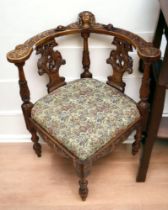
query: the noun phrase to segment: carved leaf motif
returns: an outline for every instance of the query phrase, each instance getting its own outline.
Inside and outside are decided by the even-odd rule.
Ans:
[[[48,88],[48,92],[50,92],[58,87],[59,87],[65,84],[65,78],[59,76],[59,69],[61,65],[65,64],[65,60],[63,59],[62,58],[61,54],[59,51],[55,51],[54,48],[58,44],[54,41],[56,40],[52,40],[40,46],[39,45],[36,49],[36,53],[39,54],[41,54],[41,56],[38,61],[37,65],[38,67],[38,71],[39,75],[43,75],[46,72],[49,78],[49,82],[47,86]]]
[[[111,51],[110,56],[107,60],[107,63],[112,65],[113,71],[112,77],[111,75],[110,77],[109,75],[107,84],[114,86],[119,89],[119,90],[124,91],[125,84],[122,79],[125,72],[127,72],[130,74],[132,73],[133,61],[131,57],[129,56],[128,52],[131,52],[132,50],[132,46],[127,42],[115,37],[112,43],[113,44],[116,46],[116,49]]]

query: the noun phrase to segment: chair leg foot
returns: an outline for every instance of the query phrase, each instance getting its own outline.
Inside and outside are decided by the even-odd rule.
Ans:
[[[141,143],[142,133],[141,127],[138,127],[136,130],[135,141],[132,145],[132,155],[136,155],[138,152],[140,148]]]
[[[85,201],[87,197],[88,193],[88,189],[87,184],[88,186],[88,181],[84,179],[80,179],[79,182],[79,187],[80,185],[79,189],[79,193],[82,200]]]
[[[38,143],[34,143],[33,146],[33,148],[38,157],[41,157],[41,145]]]
[[[92,165],[92,161],[88,160],[88,161],[81,162],[81,161],[76,159],[73,163],[74,163],[75,170],[77,174],[79,177],[79,194],[82,200],[85,201],[88,195],[88,180],[87,182],[86,178],[90,173]]]
[[[35,130],[31,131],[32,136],[31,139],[33,143],[34,141],[33,148],[38,157],[41,157],[41,146],[38,141],[39,141],[39,137],[37,135]]]

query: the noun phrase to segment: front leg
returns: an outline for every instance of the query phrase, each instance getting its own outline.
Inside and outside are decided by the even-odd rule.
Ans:
[[[88,189],[87,184],[88,186],[88,180],[87,182],[86,177],[90,174],[92,163],[91,161],[86,161],[82,162],[79,160],[74,160],[74,165],[76,172],[80,179],[79,182],[79,193],[81,197],[82,200],[85,201],[87,197],[88,193]]]
[[[38,141],[39,141],[39,137],[38,137],[35,129],[33,129],[35,128],[31,129],[31,131],[30,131],[32,136],[31,139],[34,144],[33,143],[33,148],[38,157],[41,157],[41,146]]]

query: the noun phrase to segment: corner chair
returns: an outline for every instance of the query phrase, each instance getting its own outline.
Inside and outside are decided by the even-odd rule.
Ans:
[[[153,47],[151,43],[147,42],[138,36],[128,31],[115,27],[111,24],[105,25],[96,22],[95,17],[91,12],[85,11],[79,14],[78,21],[67,26],[59,26],[55,28],[41,33],[31,38],[8,53],[7,58],[9,62],[13,63],[17,66],[19,74],[19,79],[20,95],[23,102],[22,109],[27,129],[32,134],[33,149],[39,158],[41,155],[41,146],[38,141],[39,139],[37,133],[54,149],[66,157],[71,158],[76,172],[79,177],[79,194],[84,201],[88,194],[88,182],[86,178],[90,172],[94,161],[110,153],[118,143],[123,141],[130,135],[133,130],[136,130],[135,141],[132,146],[132,154],[135,155],[140,147],[141,137],[142,133],[146,128],[150,106],[148,101],[151,64],[160,58],[160,51]],[[82,63],[84,69],[80,79],[66,83],[64,77],[59,76],[59,68],[66,63],[59,51],[54,49],[57,45],[56,38],[69,35],[71,34],[79,34],[83,40],[83,54]],[[89,36],[93,33],[106,35],[114,37],[112,44],[116,48],[111,50],[109,57],[106,62],[112,66],[112,75],[108,76],[106,84],[92,78],[92,74],[89,69],[90,65],[89,46]],[[34,49],[41,57],[37,60],[38,72],[40,75],[47,74],[49,78],[49,82],[47,85],[48,95],[40,99],[34,104],[30,100],[30,93],[23,69],[25,63],[29,58]],[[135,48],[139,57],[143,60],[144,66],[144,72],[140,92],[140,101],[137,103],[124,94],[125,84],[123,81],[123,76],[125,72],[132,73],[133,69],[133,60],[129,54]]]

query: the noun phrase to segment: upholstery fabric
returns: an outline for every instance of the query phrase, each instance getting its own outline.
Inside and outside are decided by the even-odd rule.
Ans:
[[[81,79],[70,82],[66,85],[59,88],[36,102],[32,110],[32,118],[61,143],[70,151],[78,157],[79,159],[84,160],[88,158],[104,145],[117,135],[121,131],[125,130],[130,125],[137,121],[140,116],[139,111],[134,101],[116,89],[102,82],[92,79],[84,78],[86,79]]]

